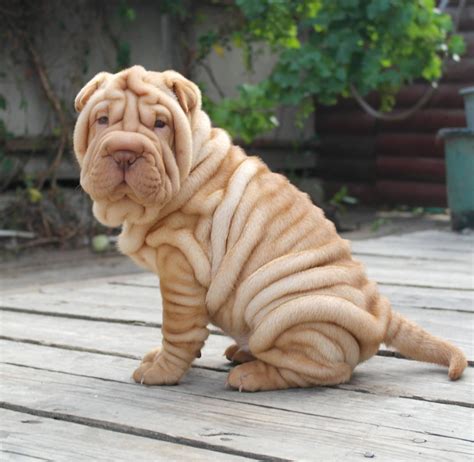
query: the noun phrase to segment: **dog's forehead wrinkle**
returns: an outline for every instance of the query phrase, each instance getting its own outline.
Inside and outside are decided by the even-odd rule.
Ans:
[[[103,92],[103,97],[108,100],[121,100],[124,98],[124,94],[123,90],[112,83],[111,84],[111,85],[105,88]]]
[[[179,101],[174,91],[170,88],[169,83],[166,79],[164,73],[146,71],[142,66],[135,66],[127,70],[117,74],[103,83],[103,98],[111,100],[123,99],[126,92],[131,91],[142,101],[146,104],[150,104],[161,103],[160,98],[161,93],[177,101]]]
[[[125,92],[126,97],[123,118],[123,126],[125,130],[137,131],[138,127],[137,124],[139,121],[139,109],[138,98],[136,94],[132,91],[127,89]]]

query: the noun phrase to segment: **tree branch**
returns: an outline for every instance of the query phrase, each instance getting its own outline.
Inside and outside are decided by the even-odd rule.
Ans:
[[[198,63],[206,72],[212,83],[219,94],[220,98],[225,98],[225,94],[219,85],[216,78],[215,77],[213,72],[209,65],[208,65],[202,61]]]
[[[60,164],[66,147],[70,138],[70,128],[66,114],[62,107],[60,99],[55,92],[52,85],[45,65],[38,51],[26,33],[21,30],[12,22],[8,21],[11,30],[17,36],[31,60],[33,64],[40,81],[42,89],[49,103],[56,115],[58,120],[61,132],[55,157],[49,167],[43,173],[39,175],[38,184],[39,190],[43,187],[47,178],[51,176],[51,183],[54,188],[56,181],[57,170]]]

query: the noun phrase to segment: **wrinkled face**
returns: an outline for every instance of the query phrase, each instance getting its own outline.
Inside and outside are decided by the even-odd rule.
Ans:
[[[178,192],[183,181],[189,173],[192,160],[192,136],[191,125],[193,112],[199,105],[200,96],[197,87],[179,74],[171,71],[161,73],[145,71],[142,67],[136,66],[114,75],[106,73],[99,74],[81,90],[76,99],[76,108],[80,113],[74,133],[74,147],[81,169],[81,185],[94,201],[96,215],[103,223],[115,226],[127,219],[138,220],[163,207]]]

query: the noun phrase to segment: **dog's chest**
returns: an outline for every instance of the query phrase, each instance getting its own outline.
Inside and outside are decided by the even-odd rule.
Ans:
[[[156,260],[157,262],[156,254],[157,250],[145,244],[136,252],[129,255],[132,260],[140,266],[157,274],[157,269]]]
[[[143,230],[138,227],[134,227],[136,228],[123,230],[119,238],[118,245],[121,251],[132,259],[137,264],[142,267],[155,273],[157,273],[156,256],[157,249],[148,245],[145,240],[146,230]]]

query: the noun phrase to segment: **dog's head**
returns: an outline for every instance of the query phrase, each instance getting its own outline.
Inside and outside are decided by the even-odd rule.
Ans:
[[[75,107],[79,114],[74,133],[74,147],[81,169],[81,185],[94,201],[94,211],[97,218],[106,225],[116,226],[129,219],[136,223],[149,221],[167,203],[175,196],[190,172],[193,160],[193,138],[192,133],[193,117],[200,111],[201,95],[197,86],[175,71],[150,72],[138,65],[116,74],[99,73],[80,91],[75,100]]]

